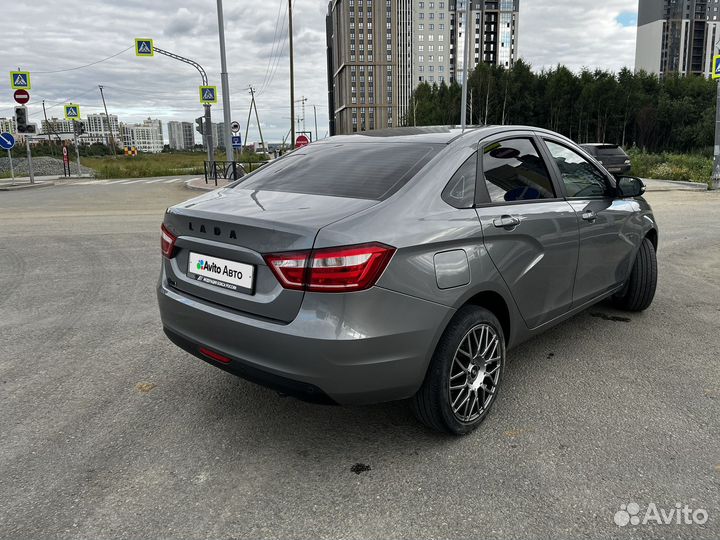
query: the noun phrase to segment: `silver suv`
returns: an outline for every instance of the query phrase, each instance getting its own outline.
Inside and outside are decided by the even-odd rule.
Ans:
[[[255,382],[310,401],[345,404],[368,403],[410,398],[419,419],[432,428],[454,434],[470,433],[484,419],[498,395],[508,350],[608,297],[620,308],[638,312],[650,306],[656,287],[658,230],[639,178],[613,176],[573,142],[553,132],[527,127],[487,127],[464,131],[445,127],[395,130],[331,138],[292,152],[230,186],[167,209],[162,230],[163,265],[157,293],[165,333],[175,344],[212,365]]]

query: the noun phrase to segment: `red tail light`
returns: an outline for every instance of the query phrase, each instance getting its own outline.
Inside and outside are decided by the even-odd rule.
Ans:
[[[161,227],[161,250],[163,255],[168,258],[172,258],[173,257],[176,238],[173,234],[170,233],[166,227],[163,224]]]
[[[199,352],[205,356],[222,363],[231,363],[231,359],[225,356],[203,347],[199,347]]]
[[[317,292],[345,292],[365,290],[373,286],[384,270],[395,252],[395,248],[377,243],[363,245],[267,255],[265,257],[267,263],[284,288]]]

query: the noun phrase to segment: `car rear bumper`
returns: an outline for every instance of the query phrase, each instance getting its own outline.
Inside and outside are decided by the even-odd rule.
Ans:
[[[217,367],[257,383],[309,401],[348,404],[372,403],[402,399],[412,396],[421,385],[437,341],[454,311],[448,307],[377,287],[366,291],[346,294],[306,293],[299,314],[290,324],[283,324],[256,318],[212,304],[180,292],[169,286],[163,274],[158,287],[158,298],[163,327],[169,338],[183,349]],[[201,354],[201,346],[227,357],[231,362],[225,363]]]

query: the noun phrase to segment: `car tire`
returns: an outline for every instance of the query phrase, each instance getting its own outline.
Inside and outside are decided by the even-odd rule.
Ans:
[[[648,308],[652,303],[656,291],[658,270],[655,247],[649,239],[645,237],[638,252],[627,284],[622,294],[614,297],[613,302],[616,307],[625,311],[640,312]]]
[[[475,430],[486,417],[496,399],[504,368],[506,353],[504,333],[498,319],[488,310],[475,306],[465,306],[458,311],[449,324],[438,343],[421,388],[412,399],[413,410],[420,421],[434,430],[455,435],[466,435]]]

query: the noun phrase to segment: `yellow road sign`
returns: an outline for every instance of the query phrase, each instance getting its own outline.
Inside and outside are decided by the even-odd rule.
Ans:
[[[65,119],[68,120],[76,121],[80,120],[80,106],[72,103],[64,106],[64,111]]]
[[[199,86],[200,102],[203,104],[216,104],[218,101],[217,90],[217,86]]]
[[[22,89],[27,90],[31,90],[30,72],[24,71],[10,71],[11,84],[11,88],[15,90]]]
[[[712,68],[713,66],[712,73],[712,78],[715,79],[720,79],[720,55],[716,55],[713,59]]]
[[[150,57],[154,56],[154,40],[147,38],[135,38],[135,52],[136,56],[146,57]]]

